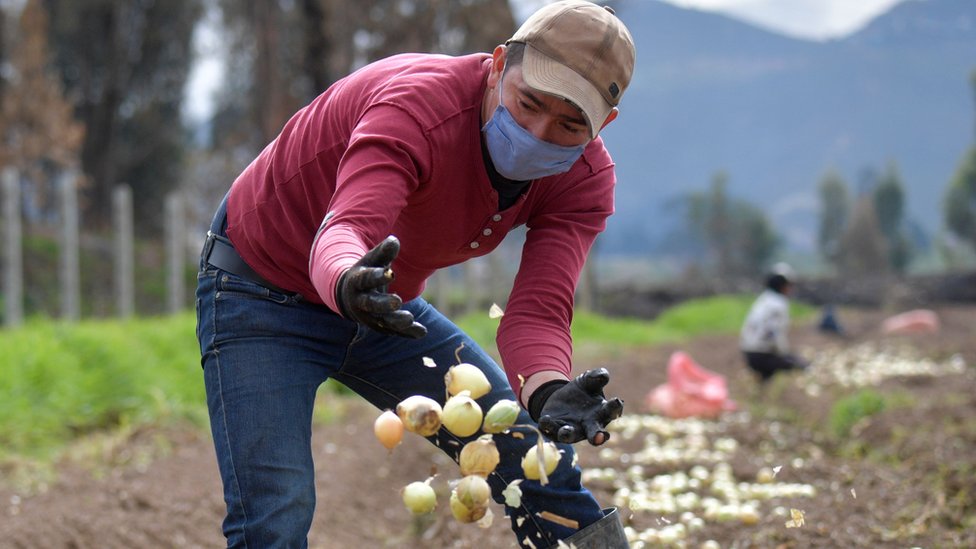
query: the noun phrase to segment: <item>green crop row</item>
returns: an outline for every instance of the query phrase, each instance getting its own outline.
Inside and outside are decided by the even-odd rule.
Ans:
[[[0,441],[0,458],[13,455],[40,457],[84,434],[126,425],[173,420],[189,420],[206,427],[206,409],[198,347],[194,333],[194,314],[188,313],[173,316],[124,320],[88,320],[73,324],[35,318],[20,328],[0,331]],[[580,311],[574,318],[573,333],[576,344],[594,344],[618,347],[676,341],[704,333],[737,330],[750,304],[748,296],[708,298],[675,306],[653,321],[610,318]],[[463,317],[458,323],[486,348],[494,349],[494,333],[499,321],[485,313]]]
[[[4,454],[41,455],[71,439],[90,432],[122,425],[174,418],[205,422],[204,394],[192,313],[174,316],[131,320],[87,321],[73,324],[33,319],[21,328],[0,332],[0,450]]]

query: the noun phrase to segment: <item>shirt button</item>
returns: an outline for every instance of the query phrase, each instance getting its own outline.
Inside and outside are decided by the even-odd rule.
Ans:
[[[492,233],[492,229],[488,228],[485,228],[483,231],[483,235],[486,236],[490,236]]]
[[[492,220],[496,222],[500,221],[502,218],[503,217],[499,214],[495,214],[494,216],[493,214]]]
[[[476,242],[471,242],[469,246],[470,246],[471,249],[477,249],[480,245],[479,243],[475,241]]]

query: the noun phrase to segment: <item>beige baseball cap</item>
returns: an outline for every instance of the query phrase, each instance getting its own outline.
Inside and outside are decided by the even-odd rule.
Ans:
[[[582,0],[563,0],[546,5],[530,16],[506,43],[520,42],[526,45],[522,66],[523,79],[532,88],[566,99],[581,109],[588,121],[592,138],[596,137],[604,121],[619,101],[630,82],[634,67],[636,54],[633,38],[628,30],[610,8]]]

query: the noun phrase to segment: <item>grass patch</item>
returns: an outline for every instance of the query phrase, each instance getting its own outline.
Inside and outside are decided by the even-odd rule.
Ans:
[[[884,410],[888,404],[884,396],[880,393],[872,389],[864,389],[840,399],[832,406],[829,416],[829,426],[832,434],[839,439],[849,436],[854,426],[859,422]]]
[[[652,321],[632,318],[613,318],[586,311],[577,311],[573,318],[572,333],[575,344],[596,343],[609,346],[630,346],[651,345],[685,340],[702,335],[738,331],[755,297],[750,295],[733,295],[712,297],[688,301],[668,309]],[[460,318],[457,323],[485,348],[493,346],[499,319],[490,319],[486,311],[482,313],[470,313]],[[814,313],[814,308],[801,304],[794,303],[791,307],[791,315],[799,320]]]
[[[205,423],[205,401],[192,313],[170,317],[117,321],[88,321],[73,324],[33,319],[21,328],[0,332],[0,394],[5,395],[0,401],[0,458],[13,454],[41,457],[70,440],[91,432],[150,421],[174,419]]]

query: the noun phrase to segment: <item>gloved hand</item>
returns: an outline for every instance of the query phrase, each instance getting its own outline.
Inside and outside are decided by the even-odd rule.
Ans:
[[[601,445],[609,439],[609,433],[604,429],[609,422],[621,416],[623,411],[623,401],[617,397],[607,401],[602,390],[610,378],[607,368],[590,369],[568,382],[551,382],[540,387],[530,397],[530,414],[538,423],[541,432],[551,439],[565,443],[574,443],[585,439],[595,446]]]
[[[341,276],[336,288],[336,300],[344,317],[362,324],[382,333],[418,339],[426,335],[427,331],[423,325],[415,321],[413,315],[409,311],[401,310],[402,300],[398,295],[387,292],[387,287],[394,277],[390,266],[399,252],[399,242],[396,237],[390,236],[368,252]]]

